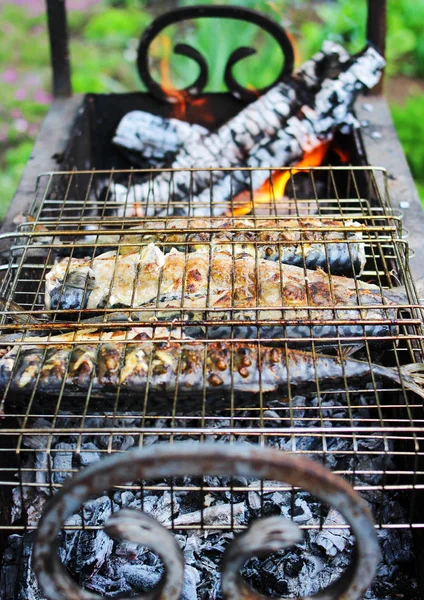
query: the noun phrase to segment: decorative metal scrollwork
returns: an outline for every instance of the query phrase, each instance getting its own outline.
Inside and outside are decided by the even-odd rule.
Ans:
[[[176,97],[168,96],[161,85],[154,80],[150,73],[148,55],[150,45],[159,33],[169,25],[189,19],[205,18],[225,18],[246,21],[254,24],[265,30],[277,41],[284,55],[284,60],[281,70],[273,84],[258,90],[254,92],[238,84],[233,74],[233,66],[242,59],[255,53],[255,49],[248,47],[241,47],[235,50],[229,57],[225,71],[224,79],[229,91],[238,98],[248,102],[254,100],[286,76],[292,74],[294,63],[294,54],[291,42],[284,29],[277,23],[265,15],[250,9],[234,6],[201,5],[185,7],[169,11],[156,19],[144,32],[139,43],[137,63],[140,76],[150,92],[158,99],[170,102],[176,102]],[[208,81],[208,66],[204,58],[197,50],[186,44],[177,44],[173,50],[178,54],[186,56],[197,62],[200,68],[200,73],[195,82],[186,87],[183,91],[190,95],[198,95],[202,93]]]
[[[100,597],[78,587],[60,563],[56,549],[58,534],[67,519],[79,510],[82,504],[91,497],[100,495],[110,488],[133,481],[159,479],[189,475],[196,476],[206,475],[251,477],[283,482],[302,488],[339,511],[351,528],[356,540],[356,545],[353,563],[343,576],[314,597],[318,600],[358,600],[370,585],[380,558],[380,552],[371,514],[366,504],[348,483],[319,464],[300,456],[270,449],[241,445],[177,443],[163,444],[127,453],[118,454],[89,467],[67,482],[51,500],[40,521],[34,546],[34,568],[44,595],[50,600],[94,600]],[[300,531],[294,523],[278,516],[257,521],[245,532],[235,538],[225,552],[222,567],[222,592],[225,600],[267,600],[243,582],[240,571],[247,558],[268,554],[293,545],[300,540]],[[136,597],[151,600],[177,600],[181,595],[184,568],[181,551],[171,533],[149,516],[137,511],[124,509],[114,514],[106,525],[106,531],[115,537],[123,538],[149,547],[160,556],[164,564],[164,574],[158,586],[147,595]]]

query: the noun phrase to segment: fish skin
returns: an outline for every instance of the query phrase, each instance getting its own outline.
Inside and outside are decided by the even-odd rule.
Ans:
[[[75,272],[81,272],[80,282],[86,281],[82,275],[91,270],[89,292],[82,303],[75,298],[72,309],[122,306],[139,307],[158,300],[162,303],[181,298],[183,294],[188,301],[198,296],[221,297],[220,304],[224,308],[235,308],[285,306],[301,307],[309,305],[326,306],[333,304],[332,295],[337,303],[341,303],[347,294],[350,299],[356,292],[355,285],[372,304],[382,303],[381,293],[378,286],[339,276],[328,277],[322,270],[308,270],[290,265],[284,265],[242,254],[234,257],[227,251],[216,252],[210,257],[202,251],[186,254],[174,248],[165,256],[157,246],[150,244],[140,253],[134,253],[121,256],[112,251],[98,256],[91,261],[82,259],[66,258],[52,268],[46,277],[46,289],[45,302],[46,308],[63,309],[62,303],[51,304],[52,291],[59,287],[64,289],[64,295],[68,286],[68,278],[77,279]],[[283,278],[284,299],[281,295],[281,277]],[[214,307],[209,302],[198,307]],[[229,300],[234,295],[234,301]]]
[[[331,228],[349,227],[364,228],[359,222],[348,220],[321,219],[311,217],[292,219],[261,219],[256,220],[247,218],[189,219],[185,218],[148,221],[143,221],[137,226],[119,235],[100,235],[95,239],[98,246],[119,244],[119,254],[130,254],[137,250],[136,245],[151,243],[160,244],[165,253],[172,246],[183,252],[187,246],[189,253],[198,250],[200,245],[204,245],[205,251],[210,247],[213,252],[226,250],[236,255],[246,253],[261,258],[313,269],[317,268],[328,269],[334,274],[361,275],[366,261],[365,250],[361,231],[335,231]],[[149,229],[150,233],[134,232],[141,229]],[[324,241],[332,242],[327,244],[319,243]],[[191,229],[200,230],[191,233]]]
[[[308,270],[263,259],[256,259],[246,253],[235,258],[227,252],[220,251],[210,257],[199,251],[187,254],[174,249],[166,255],[154,244],[149,244],[142,252],[121,256],[112,251],[99,256],[91,262],[80,259],[66,259],[57,265],[46,277],[45,308],[64,309],[96,308],[132,307],[142,309],[131,314],[132,320],[148,321],[153,319],[167,321],[174,319],[193,321],[212,320],[220,321],[220,325],[208,327],[209,339],[224,339],[233,336],[244,339],[253,337],[276,338],[313,338],[319,340],[325,337],[385,337],[396,334],[398,330],[395,324],[377,323],[386,319],[395,320],[397,315],[397,304],[406,302],[405,292],[397,294],[396,289],[385,292],[383,298],[379,286],[339,276],[329,276],[322,270]],[[67,274],[75,280],[75,272],[87,273],[91,270],[91,289],[87,291],[83,305],[75,294],[67,295],[67,279],[61,279]],[[332,324],[307,326],[304,319],[325,320]],[[225,324],[228,319],[253,322],[233,327]],[[53,304],[51,299],[60,295],[60,288],[65,303]],[[378,321],[373,324],[354,324],[358,319]],[[197,338],[196,329],[190,328],[187,334]],[[346,325],[337,325],[337,319],[351,321]],[[266,325],[266,320],[280,321],[278,325]],[[284,325],[286,320],[294,320],[296,324]],[[200,326],[199,334],[205,336],[205,328]],[[360,309],[359,305],[368,305],[372,308]]]
[[[58,344],[45,348],[39,345],[27,346],[20,352],[16,346],[0,359],[0,388],[4,389],[10,380],[10,391],[25,394],[33,393],[35,385],[40,393],[55,395],[62,390],[74,396],[84,397],[88,390],[100,396],[109,392],[115,393],[119,390],[139,395],[148,391],[170,399],[174,394],[200,396],[205,389],[208,396],[221,395],[232,390],[237,394],[257,394],[261,391],[286,393],[290,390],[316,391],[317,380],[321,389],[336,389],[339,383],[343,389],[346,382],[369,381],[372,373],[376,379],[402,383],[423,398],[424,364],[407,365],[399,370],[352,359],[341,360],[337,357],[290,349],[265,346],[249,343],[213,342],[209,344],[193,341],[147,340],[135,332],[128,342],[128,331],[113,332],[108,341],[94,344],[96,334],[80,335],[78,341],[94,342],[83,346],[66,344],[66,336],[59,336]]]

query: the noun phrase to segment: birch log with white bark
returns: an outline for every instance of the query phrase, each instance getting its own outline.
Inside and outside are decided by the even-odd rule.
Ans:
[[[281,124],[281,118],[289,114],[295,103],[300,105],[302,90],[315,87],[325,72],[338,73],[349,56],[343,47],[335,43],[327,42],[323,45],[323,50],[315,55],[298,70],[294,79],[276,86],[242,111],[234,118],[211,135],[207,129],[201,126],[172,118],[168,119],[143,111],[133,111],[125,115],[120,122],[113,139],[114,144],[135,153],[145,162],[150,162],[152,168],[165,163],[170,155],[175,155],[181,150],[173,166],[182,161],[194,167],[199,151],[199,145],[208,134],[210,138],[202,152],[207,152],[202,159],[206,161],[204,166],[214,166],[222,153],[233,163],[241,160],[258,141],[258,137],[263,135],[272,136],[277,132]]]
[[[124,116],[118,126],[113,140],[114,144],[131,153],[138,164],[143,163],[151,167],[159,167],[173,160],[178,152],[185,144],[200,140],[209,133],[208,129],[196,124],[192,124],[173,118],[168,119],[143,111],[132,111]]]
[[[263,140],[252,148],[246,166],[254,168],[283,166],[292,164],[300,160],[305,153],[313,150],[325,142],[331,141],[336,130],[342,127],[356,127],[357,122],[352,112],[353,104],[358,94],[366,88],[370,90],[378,81],[385,61],[376,50],[370,47],[345,71],[340,74],[337,79],[326,79],[311,104],[302,106],[298,113],[288,119],[285,127],[279,130],[274,138]],[[250,173],[245,171],[234,171],[220,179],[213,189],[213,197],[216,214],[222,214],[226,209],[223,203],[251,186],[253,190],[259,189],[269,177],[269,171],[254,170]],[[210,215],[211,203],[209,189],[205,189],[193,201],[192,215]]]
[[[163,172],[151,181],[133,186],[128,190],[123,186],[115,186],[115,201],[126,204],[125,214],[132,214],[131,205],[136,204],[141,213],[158,215],[187,213],[188,199],[192,200],[190,214],[205,215],[211,213],[211,188],[213,192],[214,204],[220,203],[214,210],[214,214],[220,214],[226,211],[225,201],[247,187],[246,173],[239,171],[229,175],[221,171],[208,172],[207,168],[222,168],[243,166],[260,167],[275,167],[287,165],[301,157],[303,153],[330,139],[338,126],[355,123],[351,110],[354,100],[359,92],[371,87],[378,81],[385,61],[374,48],[367,48],[362,54],[350,58],[340,46],[326,43],[321,52],[306,63],[289,83],[280,83],[222,127],[217,132],[188,143],[182,147],[171,167],[179,169],[193,167],[205,170],[194,173],[183,171],[173,173]],[[269,177],[267,172],[253,172],[253,190],[258,187]],[[143,208],[147,203],[148,209]]]

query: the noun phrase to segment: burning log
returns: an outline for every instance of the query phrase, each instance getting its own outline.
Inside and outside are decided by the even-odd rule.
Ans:
[[[358,93],[373,86],[379,79],[385,60],[372,48],[368,48],[359,55],[347,58],[346,54],[339,46],[327,43],[320,52],[304,65],[290,82],[278,84],[262,97],[242,111],[233,119],[214,133],[193,140],[182,147],[172,165],[174,169],[198,168],[203,170],[194,173],[183,171],[161,173],[152,181],[136,185],[127,190],[124,186],[115,185],[115,198],[118,203],[133,203],[136,209],[130,207],[130,214],[138,213],[137,204],[148,202],[149,206],[144,212],[157,215],[172,214],[184,214],[185,209],[177,203],[192,199],[192,213],[196,215],[210,214],[211,190],[212,185],[214,203],[223,203],[214,210],[215,215],[226,211],[226,201],[249,186],[249,173],[238,171],[229,174],[222,171],[210,172],[209,168],[248,166],[256,168],[291,164],[324,142],[332,139],[335,130],[340,127],[356,125],[356,121],[351,112],[353,103]],[[254,173],[252,184],[253,189],[259,188],[267,179],[268,173],[265,171]]]
[[[325,72],[332,73],[339,72],[343,63],[348,60],[349,55],[340,45],[326,42],[322,51],[301,67],[292,82],[281,83],[244,110],[227,124],[222,127],[211,137],[211,141],[204,150],[207,154],[206,158],[215,161],[220,152],[224,152],[226,157],[242,160],[246,154],[256,144],[259,135],[275,136],[281,125],[281,118],[288,115],[301,100],[301,89],[313,89]],[[119,124],[112,142],[131,153],[131,159],[138,164],[148,163],[153,168],[167,163],[169,158],[175,158],[179,150],[189,158],[197,156],[198,146],[209,133],[206,128],[174,118],[167,119],[144,111],[132,111],[123,117]],[[177,161],[184,157],[179,156]]]
[[[353,103],[358,93],[366,88],[372,88],[378,81],[385,60],[372,48],[368,48],[361,56],[352,62],[350,66],[334,80],[329,78],[323,81],[322,86],[311,103],[303,105],[299,112],[288,119],[285,127],[279,130],[274,138],[264,138],[252,148],[246,166],[258,169],[272,165],[289,165],[302,158],[305,153],[310,152],[333,138],[335,129],[344,126],[356,126],[356,120],[351,112]],[[255,190],[261,187],[269,177],[266,171],[257,170],[251,173],[244,171],[237,171],[224,175],[214,187],[214,202],[223,204],[233,196],[250,187]],[[194,199],[194,214],[208,214],[210,209],[210,190],[206,189]],[[218,212],[222,208],[218,205]],[[269,201],[273,200],[270,194]]]
[[[141,167],[159,167],[173,160],[180,148],[189,143],[200,143],[201,139],[208,134],[208,130],[200,125],[192,124],[174,118],[168,119],[143,111],[132,111],[124,116],[119,124],[112,142],[130,155],[131,161]]]

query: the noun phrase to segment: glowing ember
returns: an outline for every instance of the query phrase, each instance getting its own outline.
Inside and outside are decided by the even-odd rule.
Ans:
[[[208,125],[212,126],[216,123],[213,115],[208,108],[208,101],[206,97],[197,97],[191,96],[186,90],[179,90],[174,87],[171,81],[170,72],[170,57],[172,45],[171,39],[163,34],[160,38],[162,49],[162,58],[160,62],[159,68],[161,80],[161,87],[163,91],[169,98],[173,105],[171,117],[182,120],[187,120],[187,108],[190,104],[191,113],[202,120],[204,125]]]
[[[253,207],[259,204],[270,203],[275,199],[281,199],[284,195],[286,186],[292,175],[299,172],[299,168],[312,167],[321,165],[328,151],[329,143],[327,142],[306,153],[302,159],[291,168],[289,170],[275,171],[262,187],[253,192],[252,198],[249,193],[243,192],[236,197],[233,202],[234,210],[233,212],[234,216],[240,216],[248,214],[252,211]],[[248,200],[245,196],[248,195]]]
[[[174,107],[172,116],[179,119],[184,119],[186,115],[187,93],[176,89],[171,82],[169,65],[170,65],[169,59],[171,50],[171,41],[169,37],[164,35],[165,36],[161,36],[161,42],[163,50],[163,57],[160,62],[160,67],[161,87],[165,94],[170,98],[174,105]]]

